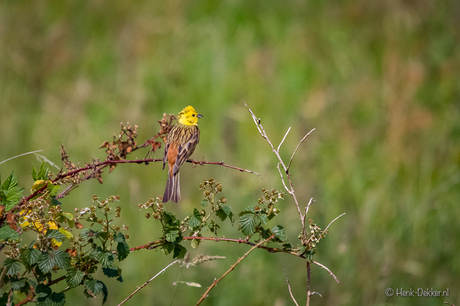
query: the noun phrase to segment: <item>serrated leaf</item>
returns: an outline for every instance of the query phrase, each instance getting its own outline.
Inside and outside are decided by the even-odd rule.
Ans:
[[[109,235],[109,233],[107,232],[97,232],[96,237],[103,240],[107,240],[107,239]]]
[[[0,228],[0,240],[4,240],[5,241],[9,239],[19,239],[19,234],[8,225],[6,224]]]
[[[105,275],[110,278],[117,277],[118,275],[118,269],[116,268],[104,268],[102,269],[104,274]]]
[[[98,249],[93,250],[92,254],[91,252],[91,257],[99,262],[100,262],[103,267],[111,267],[114,260],[114,257],[111,251],[102,251],[101,247],[96,248]]]
[[[123,233],[119,232],[114,236],[114,241],[117,242],[125,242],[125,237]]]
[[[101,293],[103,293],[103,304],[107,301],[108,292],[107,288],[104,283],[98,280],[92,279],[84,281],[85,287],[85,293],[89,296],[90,296],[87,291],[90,291],[92,294],[97,295]]]
[[[259,219],[262,224],[266,224],[268,221],[268,216],[266,214],[261,213],[257,214],[257,215]]]
[[[179,244],[178,244],[174,247],[174,251],[173,258],[180,258],[178,259],[184,258],[185,255],[187,250],[186,249],[186,248]]]
[[[240,229],[246,236],[250,236],[255,233],[256,226],[260,223],[259,219],[255,213],[245,211],[247,212],[244,212],[240,213],[239,223],[240,227]]]
[[[170,212],[164,212],[162,215],[162,219],[165,226],[171,226],[176,225],[176,220],[177,220],[174,214]]]
[[[47,188],[50,193],[50,196],[56,196],[57,193],[60,188],[60,185],[54,185],[52,182],[48,181]]]
[[[279,240],[281,242],[287,242],[288,239],[287,238],[283,226],[279,225],[277,225],[271,229],[272,233],[276,234],[275,235],[275,238]]]
[[[165,243],[162,247],[163,251],[164,250],[166,255],[170,254],[174,249],[174,243],[170,242],[171,243]]]
[[[5,205],[5,212],[7,212],[13,208],[22,197],[23,189],[18,187],[18,183],[16,178],[13,172],[3,183],[0,188],[0,204]]]
[[[216,216],[220,218],[222,220],[220,221],[225,221],[226,217],[227,219],[227,214],[225,212],[221,207],[220,209],[216,211]]]
[[[192,215],[191,215],[189,220],[188,225],[191,230],[195,229],[199,227],[201,223],[201,219],[202,220],[200,212],[199,212],[195,207]]]
[[[25,278],[21,278],[14,281],[10,281],[11,287],[14,289],[12,290],[18,291],[23,287],[25,286],[27,280]]]
[[[15,275],[19,272],[21,268],[21,264],[20,261],[9,258],[8,258],[4,261],[3,265],[7,270],[6,269],[6,274],[9,275]]]
[[[40,257],[42,253],[37,249],[32,248],[28,248],[26,249],[21,249],[21,258],[24,264],[29,266],[29,267],[38,262]]]
[[[39,284],[35,289],[36,295],[39,298],[43,298],[48,296],[52,293],[52,289],[50,287],[43,284]]]
[[[56,266],[59,268],[64,269],[64,270],[70,267],[70,262],[71,258],[69,254],[62,250],[52,250],[54,251],[45,252],[41,255],[38,261],[38,265],[40,269],[43,273],[47,273],[51,271]]]
[[[52,196],[51,199],[51,205],[55,206],[57,205],[61,205],[62,203],[56,199],[56,196]]]
[[[124,261],[122,260],[126,259],[130,252],[130,249],[128,245],[124,240],[123,242],[119,242],[117,245],[117,256],[119,261]]]
[[[181,237],[181,233],[179,229],[175,227],[173,228],[167,228],[165,232],[165,237],[166,241],[170,242],[174,242],[180,238]]]
[[[37,298],[36,306],[61,306],[65,305],[66,300],[65,299],[65,294],[62,292],[58,293],[54,292],[50,292],[52,293],[46,296],[40,297]]]
[[[49,239],[54,239],[60,242],[62,242],[65,238],[66,236],[58,230],[50,229],[48,229],[46,233],[45,237]]]
[[[222,208],[221,208],[226,214],[230,219],[233,225],[234,219],[232,210],[230,206],[226,205],[227,206],[222,206]]]
[[[48,180],[49,178],[48,176],[49,168],[45,168],[45,162],[42,162],[41,167],[40,165],[40,169],[37,173],[37,171],[34,165],[33,168],[32,173],[32,177],[34,181],[41,180]]]
[[[89,239],[95,237],[95,236],[97,232],[88,228],[83,229],[80,233],[80,237],[86,240],[87,239]]]
[[[85,275],[85,273],[84,272],[79,270],[74,267],[69,267],[71,268],[67,269],[66,281],[67,283],[71,288],[79,286]]]

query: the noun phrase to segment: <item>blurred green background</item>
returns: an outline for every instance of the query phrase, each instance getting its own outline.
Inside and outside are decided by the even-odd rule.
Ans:
[[[291,173],[303,207],[312,196],[316,201],[307,215],[323,228],[343,211],[347,214],[331,226],[329,236],[319,244],[314,259],[328,266],[343,283],[339,285],[320,267],[312,266],[312,289],[322,294],[313,296],[312,305],[442,305],[444,301],[459,303],[460,263],[457,256],[460,249],[460,39],[460,1],[440,1],[263,1],[0,1],[0,161],[36,149],[60,167],[59,146],[64,143],[72,162],[82,165],[94,158],[106,158],[98,146],[119,132],[120,121],[138,125],[140,143],[155,135],[162,113],[176,113],[191,103],[204,117],[200,120],[201,140],[193,158],[224,162],[259,172],[263,178],[216,166],[192,167],[186,164],[182,172],[182,203],[170,203],[167,208],[183,217],[199,205],[203,194],[197,189],[202,180],[212,177],[223,183],[224,195],[235,212],[256,203],[263,187],[282,189],[273,154],[258,133],[243,101],[259,116],[273,143],[277,145],[289,127],[293,127],[281,150],[283,158],[288,159],[300,138],[312,128],[317,128],[298,151]],[[292,256],[256,250],[212,291],[203,305],[292,305],[283,272],[285,267],[298,303],[305,304],[306,292],[305,262]],[[122,221],[130,226],[130,247],[158,239],[160,230],[137,205],[164,192],[166,177],[159,163],[147,165],[121,165],[111,174],[103,173],[104,185],[94,180],[85,183],[62,201],[65,210],[91,205],[91,196],[121,195]],[[126,305],[172,305],[194,305],[208,286],[250,248],[244,245],[206,242],[191,254],[226,255],[227,259],[187,269],[174,266],[135,295]],[[109,288],[108,305],[115,305],[172,261],[172,256],[164,256],[161,251],[134,251],[120,266],[123,270],[124,283],[100,276]],[[4,180],[13,170],[27,193],[32,183],[31,168],[40,164],[32,154],[0,164],[0,174]],[[281,214],[272,225],[283,224],[294,242],[300,229],[297,212],[291,199],[280,202]],[[450,290],[449,298],[385,297],[385,288]],[[80,287],[66,293],[68,305],[100,305],[102,300],[86,300]],[[222,228],[226,237],[240,238],[236,225]],[[171,285],[177,280],[199,282],[203,288]],[[138,152],[132,157],[144,158],[147,151]]]

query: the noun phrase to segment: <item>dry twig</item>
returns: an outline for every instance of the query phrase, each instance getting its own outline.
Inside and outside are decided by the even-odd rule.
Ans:
[[[144,284],[139,287],[124,300],[119,304],[117,305],[119,306],[123,304],[128,300],[141,289],[147,285],[147,284],[153,280],[158,276],[164,272],[164,271],[176,263],[180,261],[181,260],[175,260],[163,269],[150,279],[144,283]]]
[[[215,280],[202,296],[198,302],[197,302],[196,306],[200,305],[202,301],[206,298],[208,294],[217,284],[220,281],[227,275],[244,259],[255,249],[259,247],[263,244],[267,242],[268,242],[275,237],[275,233],[273,235],[266,239],[261,241],[254,246],[248,251],[231,266],[219,279]]]

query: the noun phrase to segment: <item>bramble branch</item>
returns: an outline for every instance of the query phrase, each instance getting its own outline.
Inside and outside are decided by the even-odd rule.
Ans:
[[[185,240],[190,240],[211,241],[218,242],[223,241],[249,245],[252,246],[258,245],[246,239],[236,239],[221,237],[207,237],[191,236],[187,236],[182,238]],[[259,248],[266,250],[270,253],[285,253],[293,255],[298,257],[305,258],[305,255],[299,253],[292,250],[282,249],[273,247],[269,247],[261,245]],[[162,246],[166,242],[163,240],[159,240],[147,244],[131,248],[130,251],[135,251],[143,249],[155,249]]]
[[[159,272],[154,276],[139,287],[124,300],[120,303],[117,305],[119,306],[123,304],[128,300],[135,294],[149,283],[155,279],[155,278],[161,274],[167,269],[173,265],[180,261],[181,260],[175,260]]]
[[[202,296],[198,302],[197,302],[196,306],[200,305],[203,300],[208,296],[208,294],[217,284],[220,281],[227,275],[232,271],[234,270],[234,268],[254,250],[263,244],[270,241],[271,240],[275,237],[275,233],[273,235],[266,239],[261,241],[255,245],[233,264],[219,279],[215,280],[212,284]]]
[[[92,170],[96,172],[101,170],[109,165],[122,164],[143,164],[147,165],[152,162],[162,162],[164,159],[137,159],[135,160],[108,160],[90,165],[82,168],[67,172],[62,172],[57,174],[56,178],[51,181],[54,184],[66,177],[70,177],[82,172]],[[252,173],[261,176],[257,172],[225,164],[223,161],[219,162],[199,161],[192,159],[188,159],[186,162],[194,164],[203,165],[216,165],[240,171],[241,172]],[[25,198],[19,203],[11,209],[11,212],[17,211],[20,208],[21,204],[25,203],[29,201],[36,196],[44,192],[47,188],[46,185],[41,188],[37,190],[30,195]]]

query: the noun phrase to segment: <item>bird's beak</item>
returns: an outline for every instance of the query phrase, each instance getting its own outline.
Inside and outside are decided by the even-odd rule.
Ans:
[[[197,114],[197,118],[200,118],[204,116],[200,114]]]

